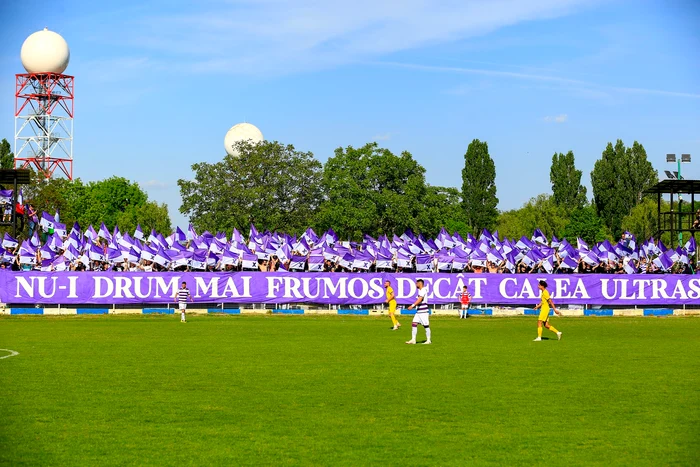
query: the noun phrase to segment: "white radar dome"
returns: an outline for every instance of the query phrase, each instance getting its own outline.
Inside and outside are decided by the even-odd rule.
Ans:
[[[68,65],[70,57],[70,52],[67,43],[61,35],[46,28],[44,30],[36,32],[30,35],[24,42],[21,49],[21,57],[22,65],[28,73],[63,73]]]
[[[235,146],[237,142],[249,140],[251,143],[256,144],[263,141],[263,135],[257,127],[248,123],[239,123],[230,128],[226,134],[224,140],[225,151],[231,156],[238,157],[239,153]]]

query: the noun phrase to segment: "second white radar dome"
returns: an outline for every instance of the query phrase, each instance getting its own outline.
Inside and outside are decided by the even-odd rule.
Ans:
[[[262,132],[254,125],[247,123],[239,123],[230,128],[226,134],[224,140],[224,145],[227,153],[232,156],[238,157],[239,153],[235,146],[238,142],[247,140],[254,144],[261,142],[264,140]]]

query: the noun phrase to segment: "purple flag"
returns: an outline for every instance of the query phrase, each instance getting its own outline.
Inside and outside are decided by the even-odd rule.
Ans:
[[[13,248],[17,248],[19,242],[7,233],[5,233],[3,239],[2,243],[2,247],[8,249]]]

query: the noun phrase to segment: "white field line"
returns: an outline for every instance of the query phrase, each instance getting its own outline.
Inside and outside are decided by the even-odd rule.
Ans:
[[[0,349],[0,352],[9,352],[9,355],[1,356],[0,355],[0,359],[3,359],[19,355],[19,352],[7,349]]]

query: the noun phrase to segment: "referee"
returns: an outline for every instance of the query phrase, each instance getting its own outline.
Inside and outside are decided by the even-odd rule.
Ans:
[[[190,292],[187,286],[186,282],[182,282],[181,288],[176,292],[174,299],[179,305],[179,310],[181,314],[181,322],[186,322],[186,303],[188,299],[192,302],[192,297]]]

